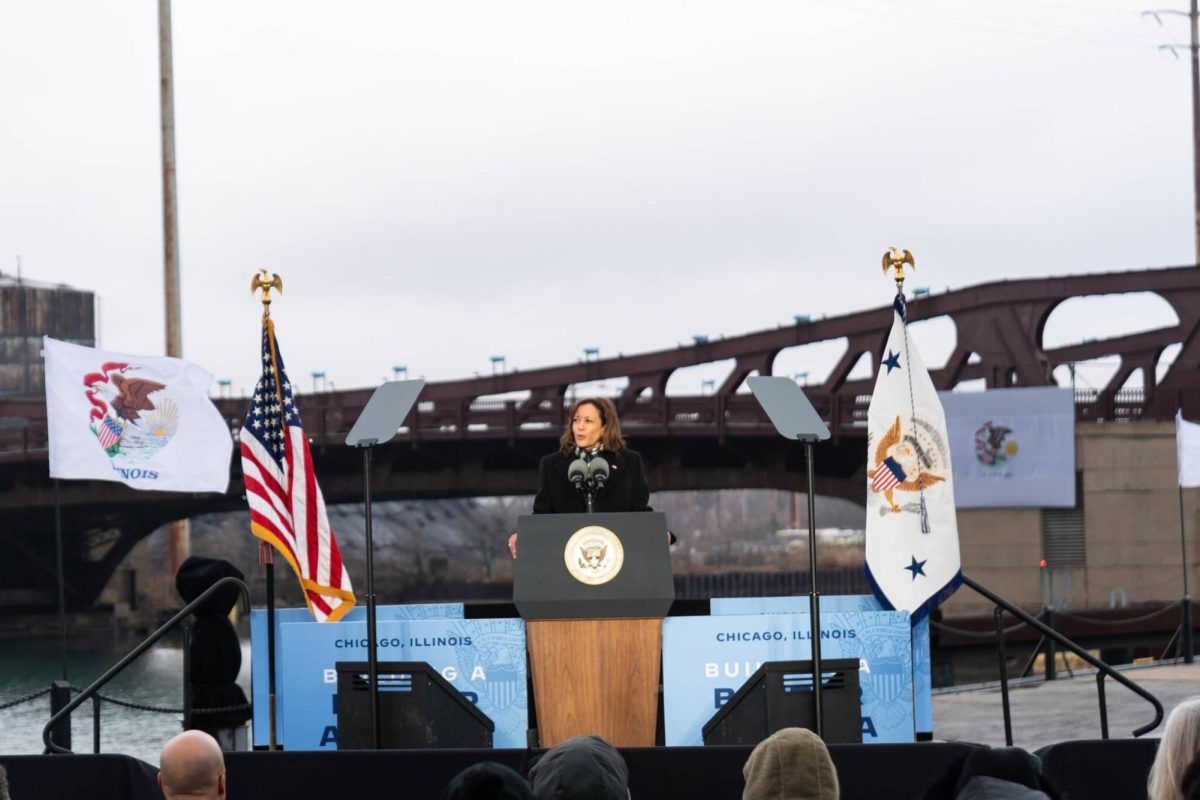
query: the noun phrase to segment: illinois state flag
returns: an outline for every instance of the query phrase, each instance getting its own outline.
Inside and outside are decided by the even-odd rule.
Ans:
[[[262,331],[262,373],[239,436],[244,480],[253,534],[279,551],[295,571],[311,613],[317,621],[339,621],[357,602],[334,535],[327,517],[325,503],[313,469],[311,453],[270,317],[264,317]]]
[[[197,492],[226,492],[229,480],[232,439],[229,427],[207,395],[213,376],[201,367],[179,358],[126,355],[44,338],[43,345],[49,442],[49,465],[52,478],[119,481],[137,489]]]
[[[894,319],[868,411],[866,558],[867,579],[885,608],[909,611],[914,623],[954,593],[962,581],[951,464],[945,416],[932,381],[906,331],[904,298],[898,293],[894,303]]]

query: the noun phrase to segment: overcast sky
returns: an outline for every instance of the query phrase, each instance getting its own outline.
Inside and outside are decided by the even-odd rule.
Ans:
[[[831,315],[887,304],[891,286],[879,273],[880,254],[892,243],[915,252],[918,268],[909,284],[941,290],[1003,278],[1178,265],[1194,261],[1190,84],[1186,47],[1177,59],[1157,46],[1187,41],[1186,18],[1145,19],[1141,2],[931,0],[556,2],[174,0],[174,32],[184,355],[245,390],[257,377],[259,305],[249,292],[251,275],[264,265],[286,282],[274,314],[290,373],[302,388],[319,369],[340,389],[376,384],[401,364],[433,381],[490,372],[492,354],[521,370],[578,360],[586,346],[627,354],[790,323],[794,314]],[[56,282],[97,292],[101,346],[124,353],[163,353],[161,189],[156,7],[152,0],[0,3],[0,272]],[[1059,342],[1172,323],[1164,302],[1063,309],[1047,336]],[[779,366],[822,377],[841,352],[832,344]],[[926,361],[936,365],[948,355],[953,340],[926,336]]]

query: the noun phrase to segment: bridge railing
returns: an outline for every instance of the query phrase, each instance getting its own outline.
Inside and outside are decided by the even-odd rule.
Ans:
[[[39,422],[33,421],[21,426],[0,426],[0,460],[7,455],[15,456],[20,461],[32,456],[42,457],[48,452],[48,434],[46,425],[44,421]]]
[[[544,438],[556,436],[565,426],[568,400],[538,399],[534,400],[444,400],[419,402],[406,419],[397,437],[401,440],[483,438]],[[645,435],[764,435],[773,430],[770,421],[751,394],[738,395],[666,396],[617,403],[623,428]],[[362,409],[358,404],[339,404],[330,396],[300,397],[299,406],[306,430],[315,443],[330,444],[343,440]],[[820,414],[830,421],[834,431],[860,435],[865,428],[869,395],[856,395],[848,400],[840,395],[814,394],[809,397]]]
[[[542,398],[502,400],[468,398],[421,401],[415,406],[397,436],[401,441],[475,439],[553,438],[566,426],[567,398]],[[751,394],[662,396],[617,402],[623,427],[642,436],[712,435],[717,437],[769,435],[772,425]],[[44,407],[23,398],[16,402],[0,398],[0,462],[45,457],[49,445]],[[341,444],[366,404],[367,391],[302,395],[297,399],[306,432],[315,444]],[[1091,389],[1075,390],[1076,420],[1122,422],[1155,417],[1149,406],[1154,399],[1141,389],[1124,389],[1114,393]],[[865,435],[870,394],[857,393],[831,393],[810,389],[805,393],[835,437]],[[245,398],[215,401],[235,436],[245,415]]]

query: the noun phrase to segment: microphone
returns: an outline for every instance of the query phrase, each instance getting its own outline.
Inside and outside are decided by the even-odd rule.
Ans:
[[[602,457],[596,456],[590,462],[587,467],[589,473],[588,477],[595,484],[597,491],[602,490],[609,476],[610,470],[608,462]]]
[[[579,490],[583,489],[584,482],[588,474],[588,467],[586,463],[583,459],[577,459],[569,464],[567,472],[568,479],[573,486]]]

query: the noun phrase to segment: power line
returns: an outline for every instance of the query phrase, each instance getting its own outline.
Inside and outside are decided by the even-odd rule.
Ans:
[[[901,0],[865,5],[861,2],[854,4],[845,0],[810,0],[816,3],[843,10],[849,7],[868,13],[881,12],[915,21],[929,22],[954,27],[1031,39],[1129,47],[1148,50],[1158,46],[1147,37],[1149,33],[1092,28],[1013,17],[965,12],[960,5],[950,8],[939,5],[937,10],[918,8]],[[906,6],[905,11],[896,6]],[[1130,12],[1130,19],[1136,18]]]

